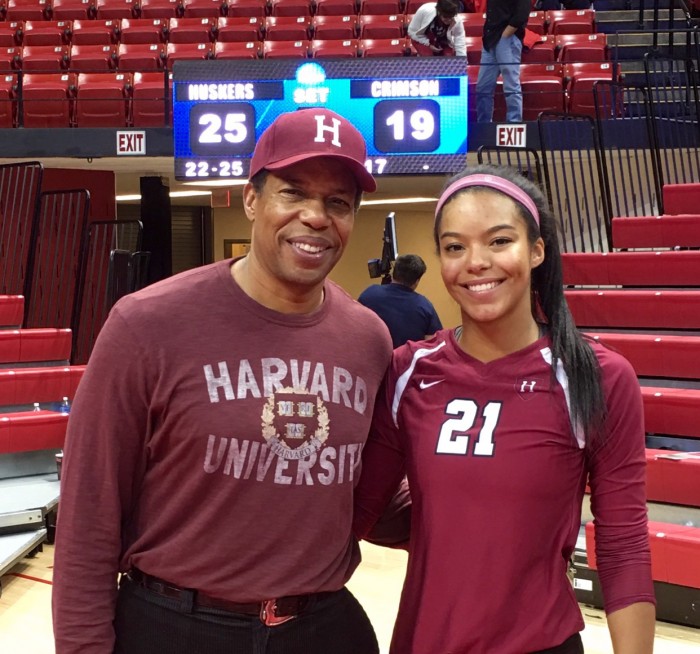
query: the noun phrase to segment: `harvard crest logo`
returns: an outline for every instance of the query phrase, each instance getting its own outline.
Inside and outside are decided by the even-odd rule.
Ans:
[[[330,421],[327,410],[321,398],[317,396],[310,396],[305,389],[284,388],[269,396],[262,412],[262,434],[270,449],[281,458],[293,460],[302,459],[320,450],[328,438]]]

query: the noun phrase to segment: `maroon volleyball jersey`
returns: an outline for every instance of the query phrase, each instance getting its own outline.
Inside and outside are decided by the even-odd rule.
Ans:
[[[640,387],[628,361],[596,344],[592,345],[600,362],[609,413],[605,444],[589,453],[580,432],[571,426],[566,375],[560,365],[553,377],[548,337],[541,339],[522,350],[486,364],[462,352],[451,331],[443,331],[427,342],[411,342],[397,350],[376,407],[370,439],[363,454],[363,472],[356,496],[355,530],[363,537],[403,473],[407,474],[413,500],[412,531],[408,568],[392,644],[391,654],[521,654],[556,646],[584,627],[580,611],[566,571],[580,528],[582,499],[589,474],[597,531],[600,575],[608,612],[638,601],[654,601],[646,525],[644,436]]]

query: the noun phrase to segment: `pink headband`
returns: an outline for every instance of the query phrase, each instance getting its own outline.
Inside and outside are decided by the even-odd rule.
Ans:
[[[436,218],[444,205],[450,198],[454,194],[458,191],[473,186],[482,186],[492,188],[501,192],[522,204],[532,215],[538,227],[540,223],[539,213],[535,204],[531,197],[515,184],[503,178],[494,175],[486,174],[473,174],[460,179],[451,184],[441,195],[438,201],[435,213]]]

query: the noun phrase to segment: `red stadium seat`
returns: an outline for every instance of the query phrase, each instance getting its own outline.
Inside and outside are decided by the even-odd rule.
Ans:
[[[289,16],[270,16],[265,19],[264,27],[265,41],[290,41],[309,40],[311,28],[311,16],[305,16],[293,17]]]
[[[140,17],[143,19],[154,19],[156,18],[167,19],[184,15],[184,8],[182,4],[182,0],[140,0]]]
[[[166,51],[166,66],[170,71],[174,62],[178,60],[196,60],[209,59],[213,58],[213,45],[210,41],[205,43],[168,43]]]
[[[10,22],[0,22],[0,48],[12,47],[21,44],[22,42],[24,26],[24,21],[14,21]]]
[[[129,111],[129,91],[131,84],[131,74],[114,73],[82,73],[78,74],[75,105],[75,121],[76,127],[124,127],[128,125]]]
[[[542,111],[556,111],[563,112],[565,108],[565,103],[563,70],[561,64],[522,64],[521,69],[521,85],[523,96],[523,121],[534,121]]]
[[[89,19],[95,14],[96,10],[94,4],[94,0],[53,0],[52,5],[52,18],[55,20],[62,20]]]
[[[548,33],[558,35],[558,34],[591,33],[595,33],[595,12],[589,8],[584,10],[551,10],[546,12],[548,29]]]
[[[371,14],[376,15],[393,15],[403,13],[403,8],[400,0],[360,0],[360,6],[359,15],[367,15]]]
[[[121,21],[120,44],[147,44],[162,43],[166,41],[168,23],[168,19],[159,18],[155,19],[124,19]]]
[[[551,35],[544,35],[540,37],[542,40],[534,44],[531,48],[527,49],[523,48],[521,59],[522,63],[554,63],[556,59],[556,50],[555,37]]]
[[[266,0],[229,0],[227,12],[227,16],[231,17],[238,16],[252,16],[263,17],[267,15],[267,4]]]
[[[482,48],[483,46],[482,37],[470,36],[469,37],[465,37],[467,54],[467,64],[476,66],[480,64]]]
[[[227,7],[225,0],[186,0],[184,6],[184,16],[188,18],[207,17],[211,17],[216,18],[224,15]]]
[[[16,102],[17,78],[15,74],[6,75],[0,76],[0,128],[10,128],[15,126],[16,116]]]
[[[290,17],[307,16],[311,16],[313,7],[312,6],[312,0],[270,0],[270,16],[285,16]]]
[[[371,38],[376,39],[397,38],[401,38],[405,36],[405,17],[403,14],[383,15],[363,15],[359,16],[358,20],[359,30],[359,37],[366,39]]]
[[[409,51],[409,39],[405,38],[399,39],[359,39],[358,56],[365,57],[397,57],[408,56]]]
[[[129,43],[121,43],[118,47],[118,69],[123,72],[151,71],[162,69],[166,58],[165,47],[163,44]]]
[[[267,40],[263,42],[263,58],[307,58],[309,51],[309,40],[285,41],[271,41]]]
[[[587,115],[595,118],[595,108],[593,90],[594,83],[600,80],[608,81],[613,80],[614,64],[608,63],[587,62],[589,63],[573,63],[565,64],[564,70],[567,98],[567,110],[571,113]],[[616,76],[615,81],[620,78]]]
[[[545,34],[547,30],[546,16],[546,12],[542,11],[532,11],[529,15],[528,21],[526,26],[529,30],[538,34]]]
[[[163,73],[145,72],[136,72],[133,76],[132,99],[132,127],[163,127],[165,123],[165,107],[170,105],[170,96],[172,92],[172,73],[165,77]],[[166,82],[169,86],[169,92],[166,94]],[[172,123],[172,114],[169,121]]]
[[[7,0],[5,18],[5,20],[11,21],[28,20],[45,20],[50,16],[51,8],[51,3],[46,0]]]
[[[46,72],[57,72],[68,68],[70,57],[70,46],[66,45],[60,45],[58,46],[24,46],[21,50],[21,66],[23,71]]]
[[[109,71],[116,68],[118,59],[117,47],[114,43],[109,45],[75,45],[71,46],[70,55],[70,69],[74,72],[88,72]]]
[[[96,0],[96,17],[99,19],[111,19],[134,18],[136,17],[135,9],[136,5],[136,0]]]
[[[315,0],[315,15],[334,15],[343,16],[357,14],[357,8],[354,0]]]
[[[24,75],[22,88],[23,98],[23,113],[22,118],[24,127],[71,127],[73,111],[73,100],[75,88],[75,76],[69,73],[59,74],[42,74],[30,73]],[[48,355],[44,352],[44,348],[39,347],[37,353],[28,360],[37,361],[67,359],[70,351],[63,357],[58,357],[52,354]],[[25,341],[23,332],[21,340]],[[24,341],[21,347],[24,349]]]
[[[314,38],[322,40],[342,40],[353,39],[357,37],[358,23],[358,18],[355,14],[341,16],[339,15],[317,15],[313,17],[312,24]]]
[[[472,36],[481,37],[483,34],[483,26],[485,22],[485,15],[476,13],[470,14],[460,13],[466,36]]]
[[[21,59],[22,47],[11,47],[9,48],[0,48],[0,72],[8,72],[20,69],[21,67]]]
[[[97,19],[93,20],[77,20],[73,22],[73,30],[71,41],[72,45],[106,45],[113,44],[118,42],[121,28],[121,23],[120,19]]]
[[[406,0],[404,10],[405,15],[410,16],[416,13],[417,10],[424,4],[425,4],[425,0]]]
[[[201,43],[214,41],[213,36],[217,23],[217,19],[212,17],[201,17],[199,18],[171,18],[167,30],[167,39],[169,43]]]
[[[214,44],[214,59],[255,59],[262,57],[262,41],[256,41],[242,42],[236,41],[219,41]]]
[[[218,19],[214,34],[217,42],[241,42],[262,41],[262,31],[264,23],[262,18],[258,17],[227,17]]]
[[[70,42],[72,30],[72,21],[60,20],[62,21],[45,21],[26,21],[24,25],[24,30],[22,44],[25,46],[56,45],[66,44]]]
[[[596,33],[594,34],[562,34],[555,36],[558,61],[563,63],[584,62],[601,62],[609,60],[607,44],[606,34],[602,33]]]
[[[322,58],[326,57],[333,58],[356,58],[358,50],[358,43],[356,39],[321,40],[315,39],[310,42],[309,52],[312,58]]]

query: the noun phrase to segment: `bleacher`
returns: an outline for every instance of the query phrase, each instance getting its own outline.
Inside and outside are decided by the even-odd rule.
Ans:
[[[564,253],[563,258],[567,300],[578,325],[594,338],[623,354],[634,367],[642,387],[647,445],[647,489],[652,566],[658,604],[657,618],[700,627],[700,618],[694,608],[700,589],[700,392],[700,217],[696,212],[700,198],[700,184],[664,186],[664,208],[671,213],[652,217],[615,217],[612,222],[612,252]],[[575,586],[578,600],[598,606],[603,605],[596,574],[595,533],[588,506],[583,509],[586,526],[575,561]]]
[[[52,539],[59,496],[59,485],[56,456],[62,449],[67,425],[69,405],[84,370],[84,365],[70,366],[71,334],[70,329],[22,329],[22,322],[25,311],[24,297],[20,295],[0,295],[0,577],[22,558],[39,550],[44,542]]]

